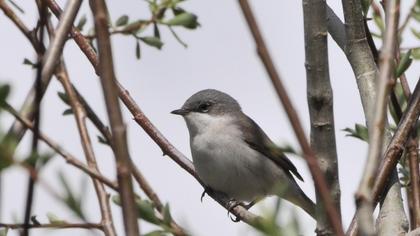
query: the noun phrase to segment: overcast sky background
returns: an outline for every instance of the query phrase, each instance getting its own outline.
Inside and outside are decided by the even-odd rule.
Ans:
[[[288,143],[298,148],[296,139],[263,67],[256,54],[254,44],[239,7],[237,1],[196,1],[182,3],[184,8],[198,15],[201,27],[194,31],[178,29],[177,31],[183,40],[189,44],[188,49],[183,48],[166,29],[160,30],[165,44],[161,51],[142,45],[140,62],[135,57],[135,41],[130,37],[112,36],[115,68],[118,79],[127,89],[145,113],[158,128],[178,149],[189,157],[190,153],[188,133],[183,119],[168,113],[182,105],[190,95],[202,89],[213,88],[226,92],[238,100],[244,111],[258,123],[275,142],[281,144]],[[188,174],[167,157],[163,157],[160,149],[131,118],[125,107],[123,111],[128,128],[130,154],[136,164],[150,182],[164,202],[169,202],[174,219],[195,235],[205,236],[216,235],[253,235],[254,231],[244,223],[233,223],[226,215],[226,210],[207,197],[200,203],[202,187]],[[306,83],[305,78],[303,24],[301,1],[282,1],[269,0],[251,2],[275,62],[309,136],[309,119],[306,98]],[[354,212],[354,200],[353,195],[361,177],[362,167],[365,161],[367,145],[353,138],[346,137],[342,129],[365,121],[353,73],[343,53],[333,41],[329,39],[330,75],[334,92],[335,123],[342,195],[342,210],[344,226],[348,225]],[[4,15],[0,13],[1,57],[0,82],[10,83],[13,89],[10,101],[16,108],[20,107],[34,79],[34,71],[22,64],[23,58],[35,59],[35,54],[27,40]],[[63,87],[54,79],[42,103],[42,130],[78,158],[84,160],[76,125],[73,117],[60,115],[66,108],[56,95]],[[64,53],[71,80],[103,119],[107,121],[100,84],[89,62],[73,42],[69,41],[65,47]],[[26,172],[22,168],[14,167],[6,170],[3,175],[1,222],[12,222],[14,218],[23,219],[27,182]],[[57,156],[40,175],[58,191],[62,191],[57,176],[58,171],[64,171],[75,189],[79,189],[84,173],[66,164],[61,157]],[[68,221],[75,221],[65,208],[37,185],[33,211],[40,222],[47,222],[46,213],[51,212]],[[148,18],[150,14],[144,1],[133,0],[129,1],[107,1],[111,16],[114,21],[122,14],[128,14],[132,20]],[[115,179],[114,157],[107,146],[96,143],[97,131],[89,124],[97,159],[103,174]],[[298,213],[304,236],[313,234],[315,222],[301,210],[286,203],[282,220],[287,222],[292,208]],[[305,180],[300,185],[310,198],[315,199],[313,183],[305,163],[300,158],[290,156]],[[91,221],[95,222],[100,219],[96,195],[89,181],[84,205]],[[32,1],[14,0],[27,11],[21,17],[28,26],[33,27],[38,16]],[[32,235],[53,235],[90,234],[82,230],[50,231],[34,230]],[[29,152],[31,135],[26,135],[17,152],[19,158],[24,158]],[[412,87],[420,74],[418,63],[411,67],[406,74]],[[113,214],[118,231],[122,234],[121,209],[112,204]],[[273,205],[273,197],[253,207],[252,211],[260,213]],[[0,127],[4,131],[11,125],[12,117],[2,113]],[[77,18],[85,14],[88,18],[88,25],[93,26],[87,0]],[[342,19],[341,1],[329,1],[330,5]],[[419,46],[413,38],[404,40],[403,46]],[[403,16],[407,11],[412,1],[402,1]],[[143,233],[150,231],[152,226],[141,223]],[[144,36],[151,35],[151,31],[145,31]],[[58,1],[63,8],[66,1]],[[44,146],[42,150],[50,150]],[[17,235],[15,231],[9,235]]]

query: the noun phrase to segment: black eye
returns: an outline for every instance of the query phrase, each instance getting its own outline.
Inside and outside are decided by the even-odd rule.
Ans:
[[[200,104],[198,108],[199,112],[204,112],[202,113],[208,112],[209,108],[211,105],[210,103],[204,103]]]

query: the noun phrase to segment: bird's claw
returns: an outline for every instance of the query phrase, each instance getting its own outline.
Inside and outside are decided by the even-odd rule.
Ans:
[[[232,221],[235,222],[235,223],[240,221],[241,220],[240,217],[235,217],[237,218],[232,217],[230,213],[232,213],[232,211],[235,207],[240,206],[244,207],[244,208],[248,209],[247,206],[247,205],[242,202],[237,201],[233,199],[231,199],[228,203],[228,210],[227,214]]]
[[[205,188],[201,195],[200,200],[202,202],[203,202],[203,198],[204,198],[207,192],[207,191]]]

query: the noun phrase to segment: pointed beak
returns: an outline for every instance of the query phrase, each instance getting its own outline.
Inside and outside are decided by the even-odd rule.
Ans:
[[[189,114],[189,110],[185,109],[181,109],[183,108],[179,109],[178,109],[171,112],[171,114],[179,115],[183,116],[187,114],[188,112]]]

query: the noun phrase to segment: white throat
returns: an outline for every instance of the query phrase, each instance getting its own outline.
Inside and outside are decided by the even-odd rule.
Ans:
[[[222,132],[228,128],[233,126],[233,117],[226,115],[222,115],[218,116],[205,113],[192,112],[184,116],[191,138],[195,137],[197,135],[201,135],[205,133]]]

